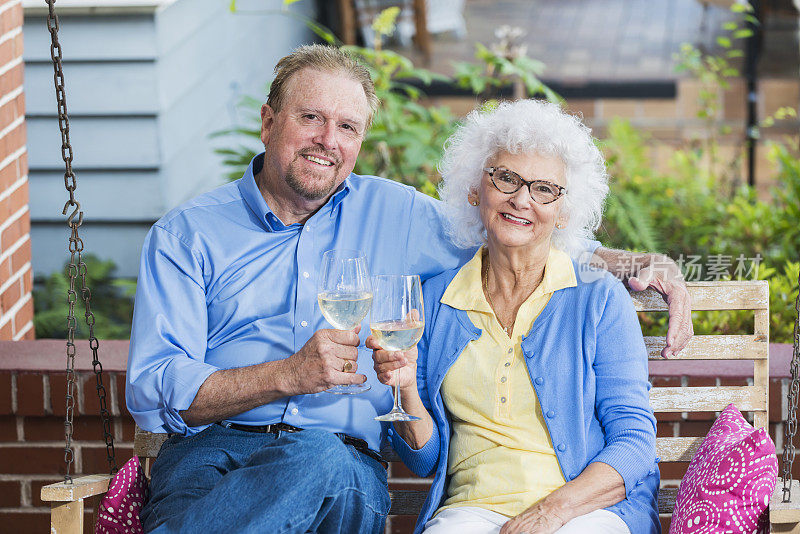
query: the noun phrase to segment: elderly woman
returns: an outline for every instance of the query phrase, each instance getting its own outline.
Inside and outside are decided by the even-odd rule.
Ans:
[[[380,381],[400,388],[405,410],[421,420],[394,423],[390,433],[394,447],[409,467],[421,476],[435,476],[417,523],[416,533],[619,533],[643,534],[660,531],[656,502],[659,477],[655,454],[655,421],[648,403],[647,356],[635,310],[623,284],[608,274],[582,268],[567,255],[597,228],[608,187],[603,160],[585,125],[553,104],[527,100],[501,104],[492,112],[473,112],[447,145],[442,166],[441,198],[452,208],[451,238],[465,247],[484,244],[465,266],[430,279],[424,287],[425,331],[416,351],[386,352],[369,339]]]

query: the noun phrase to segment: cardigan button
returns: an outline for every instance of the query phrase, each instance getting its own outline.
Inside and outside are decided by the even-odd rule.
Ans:
[[[535,379],[535,383],[538,385],[544,384],[543,383],[544,381],[542,377],[538,377]]]
[[[555,412],[551,410],[549,410],[546,414],[547,417],[552,419],[553,418],[555,417]]]
[[[562,443],[557,446],[557,448],[560,452],[564,452],[566,449],[566,445]]]

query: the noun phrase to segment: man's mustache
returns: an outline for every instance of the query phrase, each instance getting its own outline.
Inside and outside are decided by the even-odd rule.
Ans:
[[[334,165],[337,166],[341,163],[339,157],[334,153],[317,148],[306,148],[308,149],[303,149],[298,152],[298,156],[313,156],[322,157],[333,161]]]

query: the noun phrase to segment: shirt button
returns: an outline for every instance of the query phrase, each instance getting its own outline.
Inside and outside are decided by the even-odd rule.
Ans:
[[[546,415],[549,418],[554,418],[555,416],[555,412],[551,410],[547,412]]]
[[[542,377],[538,377],[535,379],[535,383],[539,385],[543,384],[543,379]]]
[[[505,383],[507,379],[504,375],[503,377],[501,377],[500,381],[501,383]]]
[[[310,276],[309,273],[304,271],[302,274],[303,277],[307,279]]]
[[[511,354],[513,352],[513,348],[509,348],[507,352],[509,354]]]
[[[293,408],[291,411],[292,416],[293,415],[297,415],[299,411],[297,408]]]
[[[509,367],[511,365],[510,362],[506,362],[504,365],[505,367]]]
[[[575,473],[571,473],[569,476],[570,480],[572,480],[578,477],[577,476]]]
[[[507,397],[501,397],[501,400],[500,398],[501,403],[505,403],[507,399],[505,398]]]
[[[566,445],[564,444],[559,444],[557,447],[557,448],[560,452],[564,452],[566,449]]]
[[[308,322],[304,320],[302,321],[300,322],[302,323],[300,323],[302,327],[306,327],[308,326]]]

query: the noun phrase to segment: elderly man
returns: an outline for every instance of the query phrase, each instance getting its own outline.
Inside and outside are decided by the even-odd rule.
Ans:
[[[386,429],[372,418],[391,409],[390,390],[377,381],[369,354],[359,339],[359,331],[329,330],[316,305],[316,285],[322,252],[335,247],[364,250],[373,272],[418,273],[425,279],[465,262],[475,251],[456,248],[444,237],[440,203],[397,182],[352,174],[360,146],[378,102],[367,70],[335,48],[315,45],[303,47],[279,61],[268,99],[261,110],[264,153],[255,157],[241,179],[193,199],[168,213],[153,226],[143,246],[128,367],[127,406],[139,425],[147,431],[171,433],[153,466],[150,497],[140,515],[146,530],[158,532],[381,532],[389,509],[386,472],[378,453]],[[599,249],[594,256],[615,264],[641,267],[637,288],[655,285],[673,302],[668,350],[680,350],[691,335],[686,291],[673,264],[661,276],[653,267],[655,257]],[[373,387],[360,395],[334,395],[324,391],[333,386],[367,382]]]

